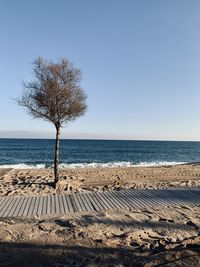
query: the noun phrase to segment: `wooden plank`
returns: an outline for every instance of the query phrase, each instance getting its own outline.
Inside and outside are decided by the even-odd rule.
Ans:
[[[147,194],[153,196],[149,199],[151,199],[151,201],[155,203],[155,204],[160,206],[161,205],[165,205],[163,206],[170,205],[174,205],[175,203],[174,201],[170,199],[170,197],[163,192],[161,196],[160,193],[158,196],[155,190],[152,190],[154,191],[148,190],[148,192],[144,192]]]
[[[193,202],[193,203],[196,201],[193,201],[195,200],[191,201],[189,195],[188,197],[187,192],[185,192],[182,190],[174,190],[173,194],[174,194],[181,200],[182,204],[191,204]],[[172,190],[171,191],[172,193]]]
[[[154,203],[156,205],[160,205],[158,206],[162,205],[166,206],[167,205],[174,205],[175,202],[170,199],[168,195],[167,197],[163,191],[161,195],[157,195],[156,191],[154,190],[146,190],[147,192],[144,191],[144,194],[143,191],[141,195],[144,196],[145,194],[148,195],[149,198],[151,202],[151,204]]]
[[[139,190],[129,190],[131,191],[127,193],[130,194],[137,204],[139,208],[144,207],[149,207],[150,204],[150,206],[153,205],[149,203],[149,205],[144,198],[143,200],[142,198],[142,191],[139,192],[140,188]]]
[[[30,197],[24,197],[24,200],[22,205],[19,211],[18,216],[18,217],[22,217],[26,206],[28,202],[29,198]]]
[[[78,210],[78,206],[77,208],[76,203],[72,194],[70,194],[69,197],[69,203],[70,201],[73,209],[73,212],[77,212]]]
[[[62,200],[63,200],[63,204],[64,212],[66,213],[70,212],[69,208],[68,207],[66,196],[67,195],[61,194]]]
[[[72,206],[71,200],[70,199],[70,195],[66,195],[67,205],[68,203],[68,208],[70,212],[74,212],[74,210]]]
[[[54,215],[56,214],[55,199],[55,196],[53,195],[51,195],[51,214]]]
[[[96,192],[92,194],[92,196],[96,202],[96,203],[100,208],[102,210],[107,210],[107,207],[105,203],[101,201],[101,200],[97,194],[97,192]]]
[[[58,199],[58,195],[56,194],[54,195],[55,201],[55,208],[56,212],[54,213],[59,214],[61,213],[60,208],[59,200]]]
[[[87,196],[90,201],[91,205],[92,205],[94,210],[98,211],[102,209],[100,208],[99,207],[91,196],[92,193],[86,193]]]
[[[104,204],[105,202],[105,204],[107,208],[108,209],[113,210],[111,209],[116,209],[115,205],[113,205],[110,199],[110,196],[109,195],[105,196],[107,195],[100,193],[102,192],[97,192],[97,194],[100,199]]]
[[[85,206],[85,202],[82,202],[84,201],[80,198],[80,194],[78,193],[77,192],[76,196],[80,205],[83,212],[87,211],[86,207]]]
[[[118,205],[119,209],[123,209],[126,208],[126,205],[122,202],[121,201],[119,198],[119,196],[114,193],[118,193],[113,191],[112,191],[108,192],[110,193],[110,196],[117,205]],[[107,194],[107,192],[104,193]]]
[[[149,205],[152,205],[148,202],[150,201],[146,201],[146,197],[145,195],[144,199],[141,200],[141,193],[142,195],[141,191],[139,195],[137,192],[132,192],[135,190],[128,190],[125,192],[124,193],[128,195],[132,204],[133,204],[132,207],[135,208],[149,207]]]
[[[48,217],[51,213],[51,199],[50,195],[47,195],[47,205],[46,214]]]
[[[41,215],[47,215],[47,197],[45,194],[43,197],[43,204],[42,208]]]
[[[122,196],[123,196],[125,201],[126,201],[127,208],[136,208],[137,206],[135,204],[133,199],[131,199],[130,195],[128,195],[126,191],[122,190],[120,192]]]
[[[108,195],[110,200],[111,203],[113,203],[111,204],[115,206],[115,209],[120,209],[124,207],[120,204],[121,203],[117,201],[116,198],[117,197],[114,197],[111,191],[109,192],[103,192],[101,193],[107,197]]]
[[[156,205],[156,206],[161,204],[159,200],[155,198],[155,194],[154,196],[150,191],[152,190],[140,189],[139,189],[137,193],[138,195],[138,199],[142,204],[143,202],[143,206],[145,206],[145,205],[149,207],[153,206],[151,205]],[[165,205],[167,204],[163,202],[164,206]],[[132,191],[131,192],[132,194]],[[161,201],[162,203],[162,200]]]
[[[3,206],[8,198],[9,197],[1,197],[0,202],[0,210],[1,210]]]
[[[61,214],[65,213],[63,202],[62,195],[60,194],[56,195],[58,196],[58,199],[60,208],[60,212]]]
[[[5,213],[7,209],[9,209],[10,204],[11,205],[15,202],[15,198],[13,197],[9,197],[2,209],[0,211],[0,217],[4,217],[4,213]]]
[[[38,207],[40,199],[40,196],[36,196],[35,199],[36,197],[35,201],[31,215],[32,216],[33,216],[37,215]]]
[[[3,217],[7,217],[10,212],[12,211],[14,213],[15,212],[18,205],[21,199],[21,197],[13,197],[13,200],[11,204],[10,202],[10,204],[6,210],[3,215]]]
[[[85,194],[87,193],[82,193],[84,194],[80,194],[80,196],[83,200],[86,206],[88,212],[89,211],[94,211],[94,208],[91,203],[87,195]]]
[[[120,202],[123,206],[126,210],[127,208],[127,201],[124,196],[125,195],[122,195],[120,191],[115,192],[114,190],[113,192],[112,192],[114,196],[115,196],[118,201],[120,201]]]
[[[118,196],[117,198],[113,191],[108,192],[105,192],[103,193],[107,195],[109,193],[109,194],[111,198],[115,204],[117,208],[121,209],[124,208],[124,204],[122,203],[121,202],[118,198]]]
[[[27,216],[29,217],[33,215],[33,212],[36,200],[37,197],[32,197],[32,200],[30,204],[29,210]]]
[[[19,199],[20,200],[16,201],[15,206],[13,211],[12,209],[12,213],[10,210],[9,214],[5,215],[7,217],[18,217],[18,214],[21,208],[21,207],[25,200],[25,197],[19,197]]]
[[[37,214],[39,217],[42,213],[42,210],[44,198],[41,194],[40,199],[38,206]]]
[[[3,210],[5,206],[10,199],[10,197],[5,197],[2,202],[1,205],[0,210],[0,214],[3,214]]]
[[[26,217],[28,214],[30,207],[30,206],[32,199],[31,197],[27,197],[28,200],[26,204],[25,208],[23,212],[22,217]]]
[[[78,212],[82,212],[83,210],[78,200],[76,193],[73,195],[76,205],[77,209]]]
[[[138,208],[144,207],[144,205],[140,205],[137,201],[137,199],[135,198],[128,192],[124,190],[121,191],[121,192],[125,197],[127,200],[127,207],[132,208],[136,208],[140,207]]]

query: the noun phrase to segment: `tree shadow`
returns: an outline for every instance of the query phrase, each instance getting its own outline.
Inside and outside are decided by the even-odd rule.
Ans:
[[[168,251],[167,256],[162,253],[152,254],[139,253],[133,249],[125,248],[90,247],[75,245],[58,245],[52,244],[46,245],[31,243],[16,243],[2,242],[0,245],[0,266],[9,267],[16,267],[18,266],[23,267],[27,266],[32,267],[43,267],[50,266],[54,267],[59,266],[59,267],[70,266],[108,266],[143,266],[147,263],[153,262],[155,264],[150,266],[161,266],[170,262],[173,263],[181,260],[172,255],[178,252],[183,254],[182,260],[194,262],[194,253],[185,253],[186,248],[179,248]],[[169,256],[171,254],[171,259]],[[197,257],[198,253],[196,253]]]

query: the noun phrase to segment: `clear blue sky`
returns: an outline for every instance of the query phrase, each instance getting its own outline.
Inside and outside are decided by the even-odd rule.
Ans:
[[[32,77],[32,67],[31,63],[38,55],[47,59],[56,60],[62,57],[66,57],[72,61],[76,67],[82,68],[83,76],[82,84],[88,95],[88,110],[85,116],[70,124],[67,128],[63,129],[63,137],[81,137],[145,139],[200,140],[200,0],[84,0],[36,0],[32,1],[22,0],[0,0],[0,131],[0,136],[51,136],[54,132],[53,126],[41,120],[32,120],[23,110],[12,102],[11,98],[19,95],[22,90],[21,80],[29,81]]]

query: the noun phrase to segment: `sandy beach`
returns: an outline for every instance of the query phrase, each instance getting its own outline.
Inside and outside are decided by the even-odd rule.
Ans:
[[[62,188],[63,191],[77,192],[89,190],[89,191],[102,190],[116,190],[132,188],[165,188],[173,186],[174,187],[196,187],[200,186],[200,163],[190,164],[169,166],[149,167],[129,167],[107,168],[87,168],[65,169],[60,169],[60,180],[69,184],[69,187]],[[55,193],[53,186],[52,188],[53,177],[53,173],[51,169],[29,169],[25,170],[21,169],[20,170],[14,169],[0,169],[0,196],[23,195],[31,195]]]
[[[200,205],[192,206],[177,206],[156,207],[141,209],[135,209],[77,214],[68,214],[55,218],[15,219],[10,220],[0,219],[0,266],[120,266],[200,266]],[[61,181],[68,181],[69,185],[60,187],[59,191],[73,192],[103,190],[119,190],[123,188],[165,188],[173,186],[178,187],[200,186],[200,164],[189,164],[184,165],[157,167],[105,168],[65,169],[60,170]],[[27,195],[33,195],[55,193],[53,186],[52,170],[46,169],[17,170],[13,169],[1,169],[0,174],[0,196]]]

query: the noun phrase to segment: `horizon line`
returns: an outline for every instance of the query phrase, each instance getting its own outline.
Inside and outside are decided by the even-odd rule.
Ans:
[[[200,140],[183,140],[171,139],[173,140],[165,139],[118,139],[100,138],[60,138],[60,140],[74,140],[97,141],[137,141],[142,142],[140,141],[153,142],[188,142],[200,142]],[[55,138],[45,137],[0,137],[0,139],[18,139],[35,140],[55,140]]]

